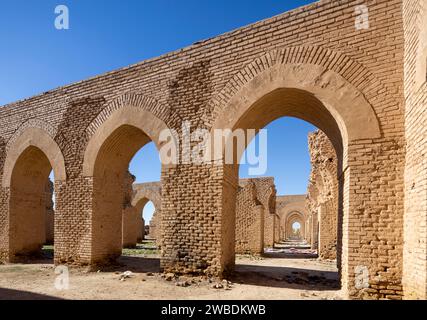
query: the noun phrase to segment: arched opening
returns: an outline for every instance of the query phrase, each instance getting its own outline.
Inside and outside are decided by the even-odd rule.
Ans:
[[[126,230],[135,230],[136,234],[132,239],[133,243],[130,250],[126,249],[126,246],[124,245],[123,255],[137,257],[142,256],[152,258],[158,258],[159,248],[161,237],[160,218],[161,220],[160,212],[157,208],[154,202],[149,199],[150,193],[147,189],[149,185],[153,184],[157,187],[161,183],[148,183],[136,184],[134,188],[134,196],[132,204],[135,209],[136,215],[136,219],[130,222],[133,226],[127,226]],[[125,219],[123,231],[125,235]],[[136,226],[136,229],[132,228]]]
[[[46,183],[45,190],[45,241],[43,247],[43,256],[53,259],[54,253],[54,244],[55,234],[54,230],[55,220],[55,206],[56,208],[55,201],[56,203],[55,196],[55,190],[54,186],[55,176],[53,170],[50,173]]]
[[[332,290],[339,288],[339,277],[337,264],[324,266],[317,259],[318,248],[310,245],[308,233],[315,231],[307,224],[309,215],[307,208],[308,189],[313,172],[310,151],[310,135],[318,129],[308,122],[299,120],[294,117],[281,117],[272,121],[263,128],[267,130],[267,148],[263,149],[261,145],[262,140],[261,133],[250,142],[246,150],[259,148],[257,151],[261,162],[261,152],[266,152],[267,165],[265,172],[258,176],[247,175],[244,180],[253,181],[253,198],[245,197],[246,205],[241,203],[242,190],[247,190],[248,183],[242,184],[242,170],[250,167],[244,160],[251,157],[244,153],[241,158],[239,169],[239,188],[237,192],[236,217],[236,274],[245,274],[248,270],[260,277],[251,279],[239,278],[242,283],[254,281],[261,285],[267,285],[266,278],[286,275],[292,281],[300,281],[305,284],[307,290],[323,290],[327,287]],[[252,261],[241,255],[242,237],[247,236],[248,250],[255,248],[250,242],[257,242],[261,236],[264,246],[262,251],[263,259],[259,261]],[[270,177],[274,178],[273,182],[275,207],[266,201],[266,190],[265,182]],[[322,222],[330,224],[335,223],[330,229],[330,233],[336,232],[333,241],[337,243],[337,219]],[[258,215],[262,217],[263,227],[259,228],[254,222],[253,215]],[[338,207],[330,208],[328,213],[338,218]],[[249,201],[253,201],[252,210],[245,209]],[[322,280],[320,281],[307,281],[306,276]],[[276,233],[277,225],[281,226],[282,234]],[[237,170],[233,166],[229,166],[234,175]],[[281,218],[275,219],[272,213],[276,213]],[[335,171],[335,183],[339,182]],[[257,232],[264,235],[254,237]],[[251,221],[247,219],[248,215],[252,217]],[[312,237],[319,237],[318,232]],[[248,228],[246,232],[241,228]]]
[[[261,130],[278,119],[285,117],[292,117],[305,121],[322,130],[327,136],[332,144],[334,151],[337,156],[337,171],[341,172],[342,168],[346,166],[346,145],[348,137],[346,128],[343,124],[341,119],[337,115],[333,116],[330,110],[316,96],[309,92],[304,90],[287,88],[279,88],[269,91],[261,96],[251,97],[232,104],[234,110],[228,112],[232,119],[225,120],[226,123],[231,125],[233,130],[242,129],[247,131],[249,129]],[[292,225],[297,221],[302,228],[305,228],[305,223],[306,219],[301,219],[296,213],[288,222],[285,228],[288,237],[295,240],[300,239],[292,232]],[[237,185],[238,178],[239,165],[233,164],[225,164],[224,168],[227,178],[234,177]],[[229,228],[230,233],[224,236],[224,245],[228,248],[223,251],[230,252],[234,252],[234,248],[231,247],[235,237]],[[224,257],[223,263],[226,269],[230,266],[234,266],[234,255],[228,254]],[[236,144],[238,139],[233,137],[228,140],[228,143],[234,143],[234,152],[242,152],[242,148],[239,148]],[[229,184],[226,193],[236,195],[236,191],[233,184]],[[342,205],[335,212],[337,219],[342,221]],[[235,209],[230,206],[229,197],[227,197],[228,203],[224,204],[227,208],[228,212],[235,212]],[[332,276],[335,280],[334,285],[335,287],[338,279],[338,270]],[[224,217],[233,225],[234,217]],[[246,141],[246,148],[251,144],[249,135]],[[341,180],[339,189],[343,191],[343,180]],[[342,223],[335,227],[335,230],[342,228]],[[217,125],[221,126],[225,124],[219,121]],[[287,132],[288,135],[292,137],[292,132]],[[250,104],[245,104],[241,101],[250,102]],[[338,257],[342,251],[338,249]],[[342,232],[337,232],[337,238]],[[308,176],[305,183],[309,182]],[[342,243],[339,238],[337,243]],[[334,178],[338,181],[338,175]],[[268,251],[269,257],[272,253]],[[241,269],[240,265],[236,270]],[[335,117],[338,117],[338,122]],[[285,139],[283,134],[282,138]]]
[[[298,221],[294,221],[292,225],[292,232],[293,236],[297,238],[297,239],[301,239],[302,238],[301,227],[301,223]]]
[[[48,159],[44,153],[38,147],[28,147],[18,158],[11,176],[9,208],[10,212],[11,234],[11,241],[10,246],[16,257],[23,256],[40,255],[42,247],[46,241],[46,231],[45,220],[47,200],[46,197],[46,185],[52,168]]]
[[[160,212],[160,200],[161,182],[161,165],[158,151],[154,143],[150,142],[137,152],[130,163],[129,170],[135,178],[133,185],[133,193],[132,206],[135,207],[138,217],[137,243],[144,244],[150,246],[155,246],[156,237],[154,237],[156,226],[156,222],[160,223],[160,221],[156,221],[155,217],[161,217],[155,213]],[[150,235],[150,228],[152,231]]]
[[[92,230],[91,238],[92,254],[92,263],[107,263],[121,256],[123,247],[136,248],[138,237],[142,239],[142,224],[141,209],[136,209],[135,196],[138,179],[134,174],[138,174],[145,168],[152,172],[153,165],[141,160],[145,152],[144,146],[148,146],[149,142],[155,142],[150,148],[159,149],[158,138],[161,131],[167,129],[166,125],[150,113],[133,107],[122,107],[110,116],[98,129],[90,140],[85,154],[84,173],[93,179]],[[160,177],[159,169],[157,177]]]
[[[153,230],[153,225],[155,229],[155,223],[154,225],[153,220],[156,210],[154,203],[152,201],[148,201],[144,206],[142,210],[142,216],[143,220],[147,222],[147,224],[144,229],[144,238],[146,237],[149,239],[154,239],[156,238],[152,235],[156,233]]]
[[[329,52],[320,58],[321,51],[311,50],[311,48],[291,48],[280,51],[268,53],[252,62],[229,82],[220,94],[214,105],[212,133],[222,129],[236,130],[241,129],[261,129],[276,119],[287,116],[295,117],[313,124],[325,134],[332,144],[337,158],[338,200],[338,224],[337,263],[342,273],[342,286],[347,293],[354,288],[354,274],[352,270],[361,259],[358,250],[352,250],[349,232],[357,219],[352,219],[355,195],[350,188],[362,174],[357,168],[357,142],[366,140],[368,144],[374,139],[381,137],[379,122],[374,110],[364,94],[360,91],[358,83],[343,72],[350,63],[336,65],[338,55]],[[220,272],[227,274],[234,270],[235,262],[234,256],[235,250],[235,201],[238,182],[238,164],[220,166],[224,177],[221,217],[224,226],[221,230],[221,259],[219,264]],[[234,154],[241,158],[235,147]],[[225,159],[225,147],[221,159]],[[232,137],[225,140],[230,144]]]
[[[299,212],[290,212],[286,218],[285,225],[284,223],[286,232],[284,236],[284,240],[289,242],[290,241],[303,241],[305,238],[305,232],[306,234],[305,225],[305,221],[306,217],[302,214]]]
[[[53,247],[51,247],[47,256],[43,254],[43,246],[48,242],[53,242],[53,233],[55,185],[60,185],[66,178],[64,158],[58,146],[48,133],[39,128],[29,127],[12,138],[8,145],[3,175],[3,187],[9,189],[9,232],[8,236],[9,248],[9,260],[13,262],[18,261],[25,261],[31,258],[53,258]]]

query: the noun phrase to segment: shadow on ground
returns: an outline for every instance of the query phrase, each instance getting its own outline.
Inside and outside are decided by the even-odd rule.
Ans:
[[[276,252],[264,252],[261,256],[268,258],[273,258],[292,259],[315,259],[318,257],[317,253],[296,253]]]
[[[60,300],[62,299],[55,297],[26,291],[16,290],[10,289],[0,288],[0,300]]]
[[[338,272],[313,270],[284,267],[263,266],[249,265],[236,265],[235,271],[230,280],[236,283],[242,284],[271,287],[284,288],[307,290],[316,290],[320,291],[329,290],[340,290],[340,285]]]
[[[160,259],[153,257],[145,257],[125,256],[121,256],[115,264],[99,268],[102,272],[120,272],[131,271],[135,273],[158,273],[161,271],[160,266]]]

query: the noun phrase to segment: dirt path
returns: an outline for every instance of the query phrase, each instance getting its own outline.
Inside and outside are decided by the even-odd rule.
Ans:
[[[320,262],[314,259],[281,257],[277,258],[267,257],[262,259],[250,257],[238,257],[235,275],[231,279],[231,287],[227,284],[200,278],[174,278],[168,282],[159,272],[159,260],[155,257],[146,258],[138,257],[121,257],[120,266],[91,273],[81,269],[71,269],[69,279],[69,289],[60,291],[56,289],[54,285],[56,277],[54,266],[48,263],[0,265],[0,299],[143,299],[209,299],[340,299],[336,269],[333,263]],[[133,272],[131,277],[120,282],[120,274],[128,270]],[[227,288],[216,289],[212,287],[216,285]],[[177,286],[177,283],[190,286],[186,287]]]

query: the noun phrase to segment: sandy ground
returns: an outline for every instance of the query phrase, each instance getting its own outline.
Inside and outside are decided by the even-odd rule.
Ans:
[[[82,269],[69,269],[69,290],[59,290],[55,288],[55,280],[58,276],[55,272],[55,268],[49,260],[35,261],[29,264],[0,265],[0,299],[140,299],[145,300],[154,299],[158,300],[167,299],[239,299],[247,300],[256,299],[341,299],[337,271],[334,262],[321,262],[307,255],[291,255],[277,252],[266,254],[264,258],[245,256],[239,256],[236,260],[237,265],[235,274],[230,278],[230,284],[216,280],[199,277],[195,278],[175,277],[167,282],[164,275],[160,274],[160,265],[159,260],[155,255],[135,256],[122,256],[119,261],[120,265],[92,273]],[[123,281],[118,280],[124,271],[132,271],[131,276]],[[176,284],[189,285],[188,287],[181,287]],[[212,288],[216,285],[223,288]]]

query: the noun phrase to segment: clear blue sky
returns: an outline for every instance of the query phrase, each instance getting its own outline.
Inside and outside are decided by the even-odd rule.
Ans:
[[[187,46],[197,41],[214,36],[315,1],[305,0],[139,0],[76,0],[72,1],[60,0],[41,0],[37,1],[21,0],[0,0],[0,105],[38,94],[51,89],[122,67]],[[279,119],[268,126],[269,132],[268,175],[275,176],[279,194],[305,193],[309,169],[307,146],[307,133],[315,129],[310,125],[296,119]],[[132,172],[136,174],[139,182],[159,180],[160,167],[155,149],[152,145],[147,145],[133,160],[130,167]],[[70,30],[55,30],[54,25],[55,16],[54,9],[59,4],[67,5],[70,11]],[[246,166],[241,166],[241,177],[245,177]]]

